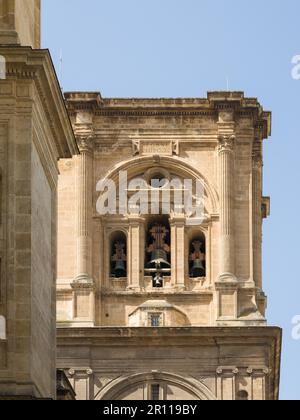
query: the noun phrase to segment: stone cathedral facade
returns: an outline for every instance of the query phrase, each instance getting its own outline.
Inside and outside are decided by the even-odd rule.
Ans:
[[[7,59],[7,79],[0,81],[0,147],[2,216],[1,221],[0,372],[0,395],[55,398],[55,368],[64,371],[80,400],[277,400],[279,392],[281,329],[266,326],[267,299],[263,291],[262,270],[262,225],[270,210],[270,199],[263,196],[263,142],[271,135],[271,114],[265,111],[256,99],[246,98],[242,92],[210,92],[205,99],[106,99],[96,92],[70,92],[62,97],[48,53],[39,49],[39,0],[22,0],[31,13],[12,23],[4,19],[9,2],[2,1],[2,44],[0,54]],[[57,325],[57,360],[55,360],[55,301]],[[192,215],[201,206],[201,215]],[[187,212],[186,201],[192,205]]]
[[[103,99],[99,93],[66,93],[66,104],[72,123],[80,154],[72,159],[61,160],[58,193],[58,272],[57,293],[58,327],[58,367],[66,369],[78,396],[85,399],[154,399],[153,394],[163,399],[273,399],[277,396],[279,331],[265,326],[266,297],[262,289],[261,258],[262,220],[269,214],[269,199],[262,196],[262,141],[270,135],[271,115],[264,111],[256,99],[246,99],[242,93],[209,93],[207,99]],[[164,189],[172,190],[171,183],[175,179],[180,181],[183,195],[184,180],[200,181],[204,188],[204,213],[202,222],[191,223],[189,218],[174,202],[174,194],[170,191],[171,201],[170,214],[163,214]],[[129,204],[126,212],[100,215],[96,208],[102,193],[97,186],[102,179],[113,181],[119,194],[125,193]],[[144,214],[129,203],[137,179],[142,180],[147,196],[154,195],[158,214]],[[120,186],[120,173],[126,173],[127,183]],[[153,179],[163,181],[156,186],[151,183]]]

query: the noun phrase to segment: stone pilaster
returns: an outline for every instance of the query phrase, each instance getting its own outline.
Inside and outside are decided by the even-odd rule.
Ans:
[[[248,376],[249,375],[251,383],[250,398],[250,400],[258,401],[262,401],[266,400],[266,396],[268,395],[268,383],[270,379],[270,369],[266,367],[261,369],[257,369],[253,368],[250,367],[247,371]]]
[[[235,367],[230,367],[219,367],[217,370],[217,399],[224,401],[232,401],[236,400],[236,377],[240,371]]]
[[[258,289],[262,290],[262,172],[263,164],[261,146],[261,141],[256,141],[253,146],[252,169],[252,214],[253,236],[253,279],[255,284]]]
[[[71,285],[73,292],[73,311],[74,321],[82,326],[93,326],[95,321],[95,286],[93,276],[92,239],[92,220],[93,198],[93,135],[89,132],[85,132],[77,136],[77,143],[79,148],[80,154],[77,158],[76,167],[77,171],[76,175],[77,197],[77,273],[76,277]]]
[[[218,151],[220,178],[220,183],[219,187],[220,193],[220,281],[228,281],[236,280],[235,273],[235,254],[234,231],[234,210],[233,206],[234,194],[234,155],[235,139],[233,127],[234,123],[230,124],[232,128],[225,127],[223,123],[219,123],[219,144]]]
[[[133,216],[128,216],[129,222],[128,252],[128,284],[127,286],[128,290],[139,291],[141,290],[141,286],[143,282],[144,272],[144,263],[145,253],[144,249],[145,239],[145,220],[139,216],[131,215]]]
[[[185,255],[184,251],[185,237],[185,216],[171,216],[170,220],[171,232],[171,251],[172,283],[176,289],[185,290]]]
[[[77,189],[78,193],[77,198],[77,275],[75,281],[77,283],[93,283],[92,268],[92,219],[93,193],[92,189],[93,183],[93,138],[90,134],[88,137],[81,137],[77,138],[80,154],[77,158]]]

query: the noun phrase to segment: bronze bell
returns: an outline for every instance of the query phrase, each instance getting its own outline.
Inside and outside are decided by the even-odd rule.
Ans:
[[[191,277],[195,278],[204,277],[205,275],[205,269],[202,260],[198,259],[197,259],[193,261],[193,266],[190,273]]]
[[[126,277],[126,271],[125,262],[121,260],[117,260],[116,263],[114,271],[114,273],[117,278]]]
[[[170,263],[168,262],[167,255],[166,251],[165,251],[161,249],[155,249],[152,253],[151,257],[151,261],[147,264],[147,268],[156,268],[158,267],[162,269],[169,268],[171,267]]]

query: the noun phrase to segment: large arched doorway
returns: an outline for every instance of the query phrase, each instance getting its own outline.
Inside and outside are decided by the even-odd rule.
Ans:
[[[185,401],[192,400],[215,400],[216,398],[206,386],[200,382],[192,378],[185,378],[177,375],[166,373],[152,372],[150,373],[138,374],[131,376],[118,378],[110,383],[104,388],[100,392],[95,399],[100,400],[123,401],[127,400],[132,401],[151,400],[172,401],[181,400]]]

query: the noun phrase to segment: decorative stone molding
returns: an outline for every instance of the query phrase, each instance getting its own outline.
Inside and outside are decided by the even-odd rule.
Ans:
[[[91,134],[87,136],[81,135],[76,135],[76,138],[79,150],[82,153],[92,153],[94,149],[94,140],[95,138],[93,134]]]
[[[132,139],[132,146],[133,156],[140,155],[145,156],[149,155],[152,156],[156,155],[161,156],[170,156],[179,154],[179,144],[178,140],[170,140],[138,139],[140,140]]]
[[[68,373],[69,377],[75,377],[73,376],[78,375],[83,376],[81,375],[92,376],[94,374],[93,370],[90,368],[70,368],[67,373]]]
[[[262,200],[262,218],[264,219],[266,219],[270,216],[271,212],[271,201],[270,197],[263,197]]]
[[[269,376],[271,374],[271,370],[270,369],[266,367],[262,368],[257,368],[249,367],[247,370],[247,374],[251,376]]]
[[[259,151],[254,151],[252,156],[253,168],[258,170],[262,168],[263,164],[263,160],[262,153]]]
[[[218,150],[219,153],[228,152],[233,152],[234,150],[235,143],[236,137],[233,135],[219,135],[218,140],[219,141]]]
[[[71,286],[72,290],[76,291],[77,290],[85,290],[94,291],[95,289],[95,284],[93,280],[88,277],[82,276],[78,276],[71,284]]]

